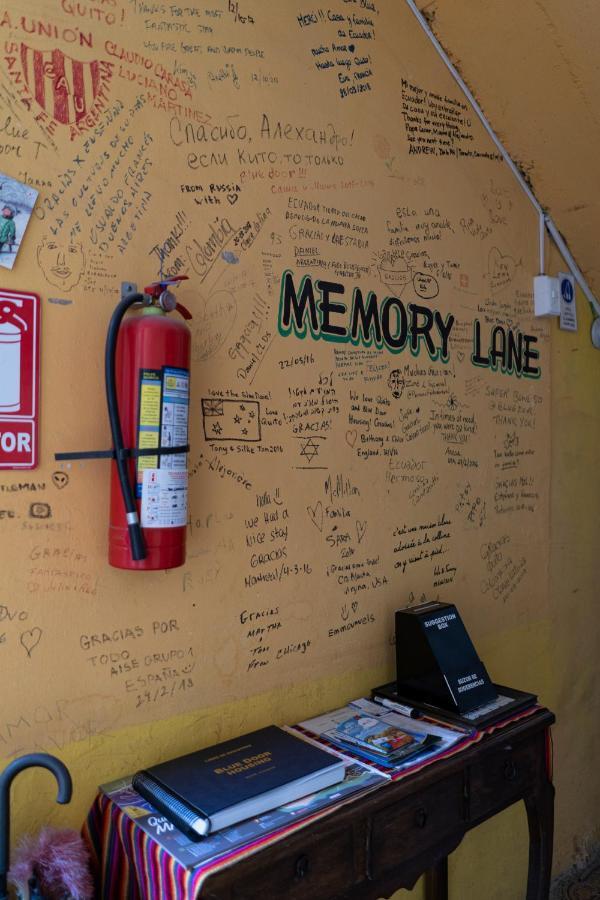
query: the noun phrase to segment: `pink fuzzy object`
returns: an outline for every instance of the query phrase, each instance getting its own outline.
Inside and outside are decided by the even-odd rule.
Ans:
[[[87,848],[80,835],[75,831],[44,827],[37,837],[26,836],[21,842],[14,855],[14,862],[9,874],[10,879],[24,897],[28,897],[28,880],[33,874],[37,876],[42,893],[51,900],[64,900],[65,895],[74,900],[93,900],[93,884],[89,869],[89,856]]]

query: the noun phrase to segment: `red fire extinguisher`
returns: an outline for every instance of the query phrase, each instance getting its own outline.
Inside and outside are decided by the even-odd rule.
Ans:
[[[188,276],[178,276],[155,283],[145,288],[143,293],[130,293],[122,299],[113,312],[107,333],[105,356],[106,397],[113,444],[113,450],[54,454],[57,460],[112,457],[109,541],[109,563],[118,568],[138,570],[170,569],[185,563],[188,478],[187,468],[191,334],[185,323],[168,315],[177,310],[185,320],[192,317],[168,288]]]
[[[109,542],[109,563],[117,568],[149,570],[174,568],[185,563],[188,478],[187,468],[190,362],[190,331],[184,322],[168,315],[176,309],[186,320],[192,317],[168,289],[169,285],[182,280],[182,276],[150,285],[142,295],[130,294],[115,309],[108,330],[106,346],[106,389],[115,458],[112,464]]]

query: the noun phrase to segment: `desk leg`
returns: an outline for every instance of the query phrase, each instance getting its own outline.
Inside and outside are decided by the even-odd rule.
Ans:
[[[553,843],[554,805],[554,788],[550,782],[544,782],[536,793],[525,796],[524,801],[527,813],[530,839],[528,879],[526,900],[548,900],[550,887]]]
[[[425,873],[425,900],[448,900],[448,860],[445,856],[439,863]]]

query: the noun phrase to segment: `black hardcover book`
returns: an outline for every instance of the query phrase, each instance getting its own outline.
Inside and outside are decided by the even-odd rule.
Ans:
[[[497,684],[493,685],[498,695],[495,699],[462,715],[450,712],[445,708],[399,694],[396,681],[372,689],[371,696],[374,701],[384,699],[415,708],[418,711],[433,718],[481,730],[533,706],[537,703],[537,695],[522,691]]]
[[[270,726],[251,733],[157,765],[137,773],[132,782],[134,789],[186,834],[196,839],[342,781],[344,777],[344,762],[337,757],[275,726]]]

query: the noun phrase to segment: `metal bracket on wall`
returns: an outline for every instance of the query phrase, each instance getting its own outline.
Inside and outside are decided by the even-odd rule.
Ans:
[[[121,282],[121,286],[120,297],[121,300],[130,294],[137,292],[137,286],[135,283],[127,282]]]

